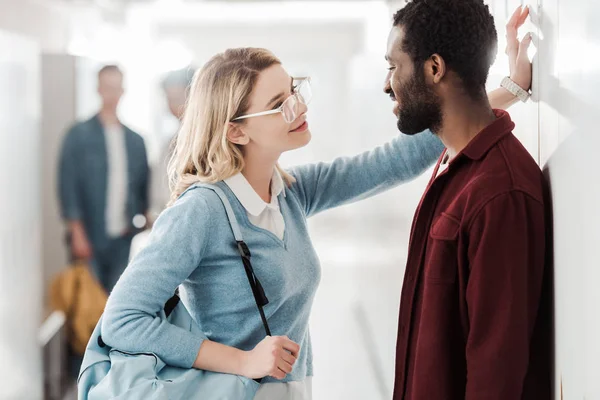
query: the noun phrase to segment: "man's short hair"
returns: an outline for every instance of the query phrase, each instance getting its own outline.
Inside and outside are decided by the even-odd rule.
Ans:
[[[100,78],[104,73],[111,72],[117,72],[123,75],[123,73],[119,66],[112,64],[108,64],[110,65],[106,65],[101,68],[98,73],[98,78]]]
[[[394,26],[402,26],[404,33],[403,51],[408,53],[417,67],[421,66],[432,54],[439,54],[444,60],[448,68],[456,73],[462,81],[467,92],[473,97],[478,98],[485,94],[485,87],[490,68],[494,61],[497,53],[498,41],[493,17],[483,0],[413,0],[394,15]]]
[[[195,70],[192,66],[188,66],[188,67],[176,70],[171,71],[166,74],[161,83],[162,90],[165,90],[170,87],[182,87],[187,88],[191,85]]]

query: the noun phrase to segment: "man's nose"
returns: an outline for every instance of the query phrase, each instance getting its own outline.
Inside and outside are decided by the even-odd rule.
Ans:
[[[391,93],[391,80],[390,82],[391,76],[391,71],[388,71],[384,83],[384,88],[383,86],[384,93],[388,94]]]
[[[389,94],[393,91],[391,89],[390,80],[388,79],[386,79],[385,83],[384,81],[384,85],[383,89],[384,93]]]

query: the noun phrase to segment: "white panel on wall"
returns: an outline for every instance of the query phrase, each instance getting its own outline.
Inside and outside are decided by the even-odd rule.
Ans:
[[[2,398],[15,399],[42,399],[42,387],[41,351],[37,340],[37,332],[42,319],[41,254],[41,236],[39,162],[40,81],[39,76],[39,51],[36,44],[19,36],[0,31],[0,88],[0,180],[3,190],[0,199],[0,385]]]
[[[597,153],[600,145],[596,119],[600,112],[598,96],[600,92],[600,26],[597,21],[600,16],[600,3],[585,0],[543,0],[538,13],[541,39],[538,69],[541,150],[542,160],[548,160],[545,171],[549,175],[552,190],[554,218],[556,363],[555,374],[557,399],[600,399],[600,320],[598,310],[600,306],[600,263],[597,252],[600,235],[598,231],[600,224],[600,178]]]
[[[64,135],[71,124],[75,121],[76,113],[75,95],[76,57],[62,54],[44,54],[42,58],[42,149],[40,175],[42,179],[41,194],[44,199],[42,206],[43,232],[43,255],[44,289],[47,290],[50,282],[60,270],[66,266],[68,261],[65,244],[64,225],[60,215],[57,186],[59,155]]]

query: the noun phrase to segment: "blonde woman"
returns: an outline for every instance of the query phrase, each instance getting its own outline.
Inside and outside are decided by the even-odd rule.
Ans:
[[[312,353],[308,324],[312,303],[321,275],[319,262],[308,233],[307,218],[322,211],[377,194],[417,177],[436,161],[442,150],[441,142],[429,131],[413,136],[400,136],[380,147],[352,158],[340,158],[332,162],[302,166],[285,172],[277,163],[281,154],[307,145],[311,137],[306,114],[311,95],[309,79],[293,80],[273,54],[265,49],[244,48],[228,50],[213,57],[195,76],[170,168],[170,176],[173,190],[171,204],[156,221],[147,246],[133,260],[110,295],[102,325],[103,339],[109,346],[132,352],[153,352],[170,365],[240,375],[252,379],[263,378],[255,399],[311,399]],[[215,192],[194,185],[199,182],[216,184],[227,195],[251,252],[255,272],[271,302],[264,309],[273,336],[266,337],[223,205]],[[183,302],[204,334],[197,336],[156,317],[178,286]],[[500,88],[490,97],[495,107],[505,107],[515,102],[512,95]],[[521,57],[512,72],[525,78],[524,87],[530,84],[530,64]],[[518,44],[511,60],[517,60]]]

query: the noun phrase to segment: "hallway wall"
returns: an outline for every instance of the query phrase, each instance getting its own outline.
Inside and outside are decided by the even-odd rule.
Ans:
[[[599,399],[600,395],[600,321],[598,310],[600,303],[600,261],[596,253],[600,239],[598,228],[600,224],[600,175],[596,153],[600,147],[597,123],[600,107],[598,96],[600,92],[600,4],[594,1],[578,0],[543,0],[535,15],[536,24],[539,28],[539,58],[536,64],[536,82],[539,112],[540,157],[551,184],[554,215],[556,366],[555,371],[556,399]]]
[[[41,352],[37,338],[42,315],[41,211],[40,189],[38,175],[40,164],[40,137],[39,133],[40,111],[39,48],[36,43],[22,36],[0,30],[0,126],[0,181],[3,185],[0,202],[0,399],[40,399],[42,395],[42,373]]]

